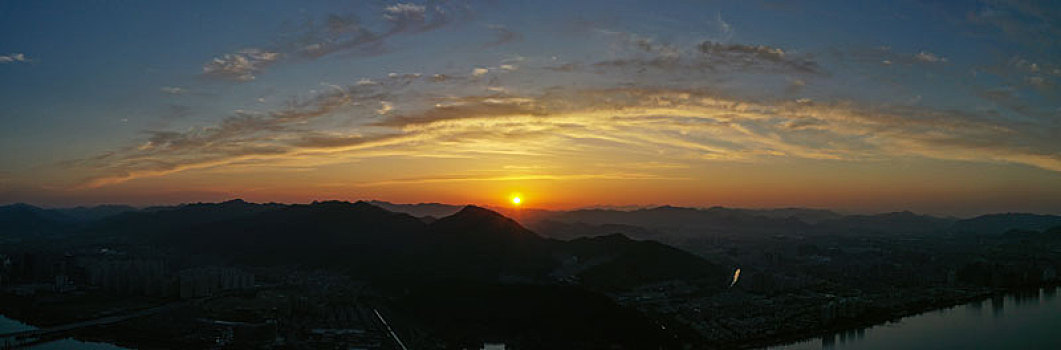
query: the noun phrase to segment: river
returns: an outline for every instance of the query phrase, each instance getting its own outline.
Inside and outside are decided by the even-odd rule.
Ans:
[[[1021,293],[1017,293],[907,317],[895,322],[860,329],[856,329],[791,344],[766,348],[770,350],[870,349],[1061,349],[1061,336],[1058,332],[1061,326],[1061,298],[1056,297],[1061,291],[1061,287],[1050,287]]]
[[[123,350],[124,348],[114,345],[105,343],[89,342],[85,342],[70,338],[33,345],[25,349],[44,350],[61,350],[65,349],[76,350]],[[7,318],[0,314],[0,333],[6,333],[30,330],[37,328],[15,320]],[[0,347],[3,347],[3,339],[0,339]]]

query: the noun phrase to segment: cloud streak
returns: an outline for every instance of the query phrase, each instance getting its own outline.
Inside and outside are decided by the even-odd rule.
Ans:
[[[756,66],[775,66],[795,72],[808,73],[819,73],[820,69],[818,63],[806,58],[794,57],[779,48],[761,45],[727,44],[710,41],[704,41],[697,47],[707,61],[711,63],[719,63],[729,65],[738,65],[747,67]]]
[[[180,87],[173,87],[168,86],[160,88],[160,91],[166,94],[175,95],[183,95],[188,93],[188,90],[184,88]]]
[[[914,157],[947,160],[1020,164],[1061,172],[1061,149],[1050,136],[1058,133],[1058,126],[1002,123],[987,117],[962,112],[908,107],[868,107],[852,103],[756,102],[724,97],[704,91],[657,88],[631,88],[554,91],[536,96],[493,95],[438,98],[433,106],[417,112],[389,115],[378,121],[367,121],[348,132],[322,132],[309,126],[352,113],[375,114],[387,86],[351,85],[272,112],[238,112],[213,126],[182,132],[150,132],[144,143],[71,165],[94,175],[82,182],[84,187],[98,187],[135,179],[254,160],[268,162],[289,159],[355,159],[387,156],[422,157],[488,158],[521,155],[570,163],[592,154],[600,159],[636,157],[686,166],[706,162],[763,162],[783,158],[810,159],[856,162]],[[362,186],[417,182],[468,181],[505,181],[506,177],[455,177],[402,178],[368,182]],[[559,180],[581,176],[573,173],[523,174],[510,179]],[[662,178],[666,175],[649,171],[617,174],[614,178]],[[358,109],[359,101],[376,101],[362,109]]]
[[[13,53],[6,55],[0,55],[0,64],[11,63],[27,63],[33,61],[26,57],[23,53]]]
[[[517,32],[513,31],[502,25],[498,25],[489,25],[488,28],[493,31],[496,37],[491,41],[484,44],[483,47],[494,47],[524,40],[523,39],[523,35]]]
[[[943,57],[927,51],[922,51],[915,55],[914,56],[915,59],[921,62],[930,63],[945,63],[948,61],[947,58]]]
[[[246,49],[216,57],[204,64],[202,68],[202,75],[209,77],[213,77],[243,82],[254,80],[257,74],[267,66],[275,62],[281,57],[280,53],[251,48],[252,49]]]
[[[398,3],[384,6],[376,16],[386,23],[385,28],[372,28],[359,19],[359,14],[332,14],[319,21],[310,21],[302,28],[274,39],[274,44],[258,49],[247,49],[218,56],[203,64],[202,72],[204,76],[240,82],[252,81],[267,67],[276,63],[302,59],[312,60],[339,53],[348,53],[372,56],[389,52],[386,42],[390,37],[428,32],[471,17],[467,6],[459,2],[441,2],[428,4]]]
[[[697,39],[678,45],[633,33],[597,30],[612,46],[595,57],[611,57],[584,64],[538,59],[488,63],[474,62],[439,73],[394,73],[358,80],[274,110],[258,111],[237,110],[213,124],[185,130],[150,130],[137,144],[66,164],[87,176],[79,181],[82,187],[100,187],[137,179],[230,165],[302,162],[316,164],[386,157],[499,160],[508,157],[531,157],[566,165],[548,172],[483,176],[467,173],[364,181],[361,186],[458,181],[601,179],[668,179],[699,164],[716,162],[765,163],[787,159],[860,163],[912,158],[1028,166],[1061,173],[1061,147],[1054,141],[1061,128],[1047,116],[1019,105],[1012,88],[982,92],[979,98],[1030,116],[1022,121],[1009,120],[990,110],[961,110],[835,99],[805,96],[831,75],[828,59],[789,48]],[[263,49],[247,49],[219,56],[203,66],[203,75],[237,81],[251,81],[270,65],[286,60],[313,59],[341,52],[384,50],[389,37],[435,30],[467,15],[458,7],[441,4],[392,3],[379,9],[382,28],[373,29],[353,15],[333,15]],[[881,47],[857,52],[838,52],[837,58],[878,67],[893,64],[945,73],[952,62],[933,51],[897,52]],[[720,93],[703,82],[705,76],[779,80],[785,95]],[[577,88],[556,86],[508,86],[532,76],[548,82],[546,74],[593,76]],[[1011,64],[1029,77],[1050,77],[1051,64],[1022,61]],[[488,26],[497,37],[486,48],[518,41],[523,37],[503,26]],[[570,168],[589,164],[676,164],[638,168],[615,167],[595,173]],[[1024,80],[1025,84],[1043,90],[1052,88],[1050,79]],[[718,14],[719,30],[728,37],[734,31]],[[162,88],[166,94],[184,94],[182,88]],[[189,110],[174,108],[173,115],[186,115]],[[629,72],[639,73],[631,83]]]
[[[675,180],[680,178],[662,176],[654,174],[642,173],[603,173],[581,174],[558,173],[558,174],[537,173],[533,174],[511,175],[452,174],[445,175],[401,178],[379,181],[360,183],[358,187],[369,187],[399,185],[459,182],[486,182],[509,181],[536,181],[541,180],[558,181],[581,180]]]
[[[822,67],[808,55],[798,55],[787,52],[780,48],[763,45],[751,45],[735,43],[725,43],[709,40],[703,41],[693,47],[684,47],[667,44],[657,43],[654,39],[627,33],[605,32],[618,38],[619,47],[638,54],[626,57],[595,62],[593,66],[599,68],[609,68],[628,69],[640,72],[651,70],[693,73],[708,71],[713,72],[758,72],[819,75],[824,73]]]

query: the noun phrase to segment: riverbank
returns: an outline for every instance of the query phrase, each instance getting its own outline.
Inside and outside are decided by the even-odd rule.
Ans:
[[[101,339],[85,339],[81,337],[66,337],[66,338],[42,340],[26,347],[27,349],[50,350],[54,349],[103,350],[124,350],[125,348]],[[0,314],[0,334],[5,334],[15,332],[32,331],[38,328]],[[0,347],[8,346],[9,344],[0,338]]]
[[[826,327],[807,327],[801,330],[770,334],[766,331],[760,332],[765,336],[757,338],[746,338],[723,343],[701,344],[706,348],[724,348],[757,349],[798,343],[838,333],[896,322],[905,318],[929,312],[947,309],[955,306],[1028,291],[1028,288],[1005,289],[1001,288],[934,288],[920,291],[912,290],[875,295],[866,295],[861,298],[868,302],[856,316],[838,318]],[[25,303],[26,297],[8,296],[0,298],[0,310],[7,310],[9,306],[22,304],[21,314],[8,314],[9,317],[41,328],[54,325],[82,321],[76,315],[86,315],[85,310],[95,310],[100,306],[84,305],[71,309],[69,303],[44,303],[45,309],[63,309],[67,313],[37,312],[42,305]],[[118,326],[79,331],[69,334],[75,338],[84,341],[101,341],[123,345],[142,345],[151,339],[139,339],[142,335],[140,331]],[[826,306],[821,304],[790,305],[811,313]],[[134,306],[145,307],[144,301],[126,300],[122,307],[111,310],[125,310]],[[166,326],[171,320],[163,322],[157,320],[140,325],[152,329]],[[1056,287],[1057,283],[1039,286],[1033,289]],[[106,305],[115,306],[110,299]]]
[[[6,293],[0,293],[0,314],[38,328],[45,328],[111,316],[131,313],[163,305],[172,301],[164,299],[143,297],[120,297],[99,293],[53,294],[42,294],[30,296],[22,296]]]
[[[1060,284],[1052,283],[1036,287],[1014,288],[996,288],[961,297],[942,299],[930,303],[916,302],[907,304],[890,312],[867,312],[859,317],[832,324],[826,328],[811,331],[787,334],[780,336],[760,339],[740,344],[732,344],[721,346],[742,349],[766,349],[799,343],[854,330],[865,329],[901,321],[903,319],[931,312],[950,309],[962,305],[990,300],[1033,290],[1038,291],[1044,288],[1057,288]]]
[[[70,340],[74,345],[85,344],[105,344],[110,346],[98,347],[86,347],[92,349],[100,348],[107,349],[139,348],[141,344],[127,342],[130,337],[136,334],[107,334],[115,323],[128,322],[132,319],[147,315],[153,310],[162,310],[174,301],[159,298],[137,297],[119,297],[91,291],[80,291],[71,293],[39,293],[31,295],[21,296],[9,293],[0,293],[0,315],[34,329],[48,329],[54,327],[75,326],[81,323],[86,323],[83,327],[79,327],[46,336],[41,339],[41,344],[50,344]],[[88,324],[94,321],[99,324]]]

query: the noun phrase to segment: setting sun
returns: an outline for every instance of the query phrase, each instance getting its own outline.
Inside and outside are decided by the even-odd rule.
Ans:
[[[515,205],[517,206],[521,204],[521,198],[517,196],[513,197],[512,196],[511,202]]]

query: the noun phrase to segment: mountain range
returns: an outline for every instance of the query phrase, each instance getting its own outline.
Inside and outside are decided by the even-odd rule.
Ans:
[[[64,235],[78,239],[129,245],[164,247],[177,255],[206,256],[232,263],[255,265],[294,265],[335,269],[383,283],[425,283],[441,280],[458,280],[480,282],[507,280],[535,283],[544,283],[561,280],[601,290],[625,289],[669,279],[684,279],[721,287],[728,277],[729,269],[708,262],[694,255],[656,242],[633,240],[620,234],[597,238],[566,241],[543,237],[495,211],[475,206],[466,206],[451,215],[428,221],[403,213],[394,212],[366,202],[329,201],[290,205],[248,203],[240,199],[219,203],[198,203],[146,210],[129,210],[98,219],[70,215],[58,210],[19,205],[0,207],[4,236],[45,236]]]
[[[399,314],[419,316],[419,322],[459,345],[466,339],[522,339],[524,347],[547,348],[577,344],[624,344],[625,349],[655,347],[674,341],[673,324],[662,327],[658,320],[621,303],[643,296],[672,292],[728,298],[786,281],[793,272],[770,264],[747,264],[701,249],[694,254],[682,249],[681,239],[719,235],[772,238],[764,241],[789,245],[787,235],[821,235],[826,240],[843,235],[951,235],[944,240],[950,245],[963,235],[979,236],[989,242],[1012,236],[1027,245],[1053,241],[1061,231],[1061,216],[1007,213],[958,220],[903,212],[870,215],[844,215],[820,209],[758,209],[657,207],[630,210],[596,209],[561,211],[424,204],[405,205],[382,202],[323,201],[306,204],[250,203],[239,199],[218,203],[197,203],[139,209],[123,206],[46,209],[23,204],[0,206],[0,242],[27,242],[26,249],[50,249],[60,256],[72,251],[107,247],[130,254],[124,259],[137,259],[137,249],[150,249],[143,256],[164,260],[176,270],[197,266],[230,265],[277,271],[332,271],[369,284],[390,295]],[[825,258],[845,259],[842,251],[827,253],[809,245],[789,249],[813,251],[818,262]],[[731,289],[739,263],[745,271],[741,285]],[[858,271],[879,271],[879,264]]]
[[[1010,230],[1044,230],[1061,224],[1061,216],[1021,213],[988,214],[964,219],[916,214],[908,211],[866,215],[846,215],[823,209],[793,208],[765,209],[747,209],[716,207],[699,208],[662,206],[629,210],[609,209],[584,209],[564,211],[504,208],[487,208],[519,219],[521,224],[544,236],[563,240],[597,236],[620,232],[637,239],[665,239],[669,237],[719,233],[748,235],[763,234],[840,234],[849,233],[884,234],[922,234],[945,233],[972,234],[1000,234]],[[97,228],[120,217],[130,216],[121,220],[159,220],[180,226],[299,205],[270,204],[253,204],[238,199],[221,203],[199,203],[143,208],[120,205],[50,209],[19,203],[0,207],[0,236],[70,232],[90,226]],[[392,212],[408,214],[426,223],[461,212],[464,206],[435,203],[399,204],[376,200],[363,203]]]

